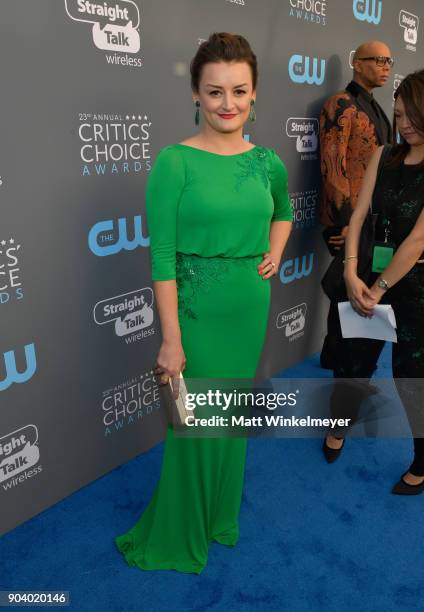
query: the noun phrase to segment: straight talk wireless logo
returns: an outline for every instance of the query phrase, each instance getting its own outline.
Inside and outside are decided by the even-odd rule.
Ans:
[[[418,38],[419,17],[405,10],[401,10],[399,14],[399,24],[403,31],[403,35],[406,49],[413,52],[416,52],[416,46]]]
[[[0,438],[0,482],[4,492],[10,490],[34,476],[38,474],[42,471],[42,467],[39,463],[40,457],[40,453],[38,445],[38,430],[35,425],[30,424]]]
[[[153,325],[154,316],[153,307],[153,291],[149,286],[141,289],[105,299],[98,302],[93,309],[93,315],[95,323],[100,326],[114,323],[115,336],[124,337],[127,344],[152,336],[155,332]]]
[[[134,67],[138,68],[144,66],[141,57],[132,57],[127,54],[137,54],[140,49],[140,12],[136,3],[132,0],[93,2],[89,0],[64,0],[67,15],[74,21],[91,25],[93,43],[98,49],[113,52],[105,54],[107,63],[116,65]]]
[[[303,336],[306,321],[307,303],[303,303],[279,313],[277,317],[276,325],[277,329],[282,329],[284,332],[284,336],[291,342]]]

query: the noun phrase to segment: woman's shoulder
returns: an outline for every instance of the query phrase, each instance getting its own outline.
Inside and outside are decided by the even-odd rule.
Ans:
[[[173,144],[171,144],[160,149],[153,158],[152,168],[149,174],[149,182],[161,181],[165,175],[167,179],[175,179],[176,181],[185,180],[186,171],[183,157],[180,153],[177,146]]]
[[[398,146],[391,144],[385,144],[377,147],[373,153],[369,163],[373,163],[379,166],[384,165],[384,166],[388,164],[396,154],[398,150]]]
[[[255,148],[258,151],[265,153],[269,158],[274,159],[276,158],[279,159],[281,158],[279,156],[275,149],[271,147],[267,147],[260,145],[256,145]]]
[[[171,144],[163,147],[158,151],[155,157],[154,166],[165,166],[169,165],[176,166],[174,165],[181,166],[183,163],[180,148],[178,144]]]
[[[175,144],[170,144],[165,146],[158,150],[157,157],[166,157],[179,156],[179,151],[180,143],[173,143]]]
[[[272,169],[282,169],[286,172],[286,167],[282,159],[278,153],[274,148],[266,147],[258,147],[257,148],[262,151],[264,155],[268,158],[270,165]]]

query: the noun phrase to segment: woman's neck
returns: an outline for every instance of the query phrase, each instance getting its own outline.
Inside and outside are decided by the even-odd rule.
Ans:
[[[242,129],[229,133],[222,133],[215,130],[209,129],[205,126],[195,139],[203,148],[221,154],[236,154],[250,149],[249,144],[243,137]]]

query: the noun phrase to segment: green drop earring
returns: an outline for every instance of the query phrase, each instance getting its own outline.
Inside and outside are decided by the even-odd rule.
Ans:
[[[250,109],[249,118],[251,122],[255,122],[256,120],[255,101],[252,99],[250,103]]]
[[[200,122],[200,102],[198,99],[195,103],[196,108],[195,117],[195,125],[198,126]]]

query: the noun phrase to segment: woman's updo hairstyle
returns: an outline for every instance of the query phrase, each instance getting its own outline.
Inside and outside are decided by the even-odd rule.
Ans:
[[[250,66],[252,74],[253,89],[256,88],[258,73],[256,56],[253,52],[248,42],[243,36],[224,32],[211,34],[208,40],[201,43],[190,65],[191,79],[191,87],[194,92],[198,92],[202,69],[205,64],[213,62],[246,62]]]

